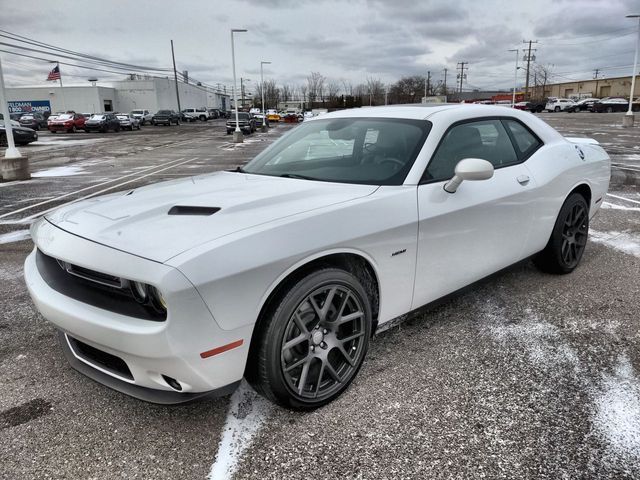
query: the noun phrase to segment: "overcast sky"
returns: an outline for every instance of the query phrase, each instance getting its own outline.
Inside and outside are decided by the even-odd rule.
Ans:
[[[313,70],[336,82],[364,83],[368,77],[391,83],[403,76],[431,72],[434,81],[442,80],[444,67],[449,68],[447,85],[454,83],[457,62],[469,62],[466,88],[510,88],[513,84],[515,53],[507,50],[524,47],[522,40],[537,40],[536,62],[551,66],[556,81],[593,78],[593,69],[600,68],[605,77],[630,75],[635,45],[634,21],[624,17],[630,13],[640,13],[640,0],[476,0],[438,1],[416,0],[352,0],[340,2],[317,0],[168,1],[162,0],[56,1],[0,0],[0,28],[38,41],[116,61],[163,68],[171,68],[170,39],[174,39],[178,71],[188,70],[191,77],[212,84],[232,84],[229,28],[247,28],[249,32],[236,35],[236,62],[239,76],[258,82],[260,60],[271,61],[265,68],[265,77],[274,79],[279,84],[301,84]],[[51,65],[0,52],[8,85],[43,85]],[[104,81],[122,76],[74,68],[62,65],[64,84],[84,84],[92,74]],[[54,55],[25,52],[32,55],[55,59]],[[524,83],[524,74],[521,70],[519,83]],[[16,43],[3,37],[4,43]]]

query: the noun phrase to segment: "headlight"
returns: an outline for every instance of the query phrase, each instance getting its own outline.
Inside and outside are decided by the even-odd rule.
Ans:
[[[138,303],[149,306],[158,312],[163,313],[167,311],[167,305],[160,291],[155,287],[141,282],[129,281],[129,287],[132,295]]]
[[[135,300],[140,303],[146,303],[148,298],[147,289],[147,285],[143,283],[139,282],[131,281],[130,286],[131,292]]]
[[[153,307],[159,311],[163,312],[167,310],[167,306],[165,301],[160,291],[156,288],[152,286],[148,286],[148,290],[151,303]]]

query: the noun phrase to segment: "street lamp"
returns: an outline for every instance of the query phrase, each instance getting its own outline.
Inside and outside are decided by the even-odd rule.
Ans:
[[[519,50],[517,49],[510,49],[509,52],[516,52],[515,72],[514,77],[514,83],[512,101],[512,107],[513,109],[515,105],[516,93],[517,80],[518,62],[518,54]]]
[[[236,128],[233,134],[233,143],[243,143],[243,135],[239,127],[238,101],[237,94],[237,86],[236,73],[235,62],[234,39],[234,33],[248,32],[246,29],[231,29],[231,44],[232,62],[234,85],[233,87],[235,111]]]
[[[640,14],[630,14],[625,16],[628,18],[634,18],[638,19],[638,37],[636,42],[636,46],[634,60],[632,75],[631,88],[629,99],[629,103],[628,110],[623,119],[623,127],[632,127],[634,123],[634,116],[632,112],[633,96],[634,98],[635,81],[637,74],[638,52],[640,48]]]
[[[261,131],[264,132],[266,131],[266,115],[264,95],[264,90],[263,69],[263,65],[267,64],[271,64],[271,62],[267,61],[261,61],[260,63],[261,85],[261,91],[262,97],[261,101],[262,107],[262,115],[263,115]]]

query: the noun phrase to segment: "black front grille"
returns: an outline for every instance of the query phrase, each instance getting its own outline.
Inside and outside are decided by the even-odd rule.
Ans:
[[[108,284],[109,280],[114,281],[118,278],[118,285],[122,284],[119,278],[98,272],[59,261],[37,250],[36,257],[36,264],[41,275],[45,281],[51,288],[64,295],[87,304],[115,313],[141,319],[155,321],[166,321],[166,311],[161,312],[149,305],[143,305],[137,302],[128,288]]]
[[[110,372],[130,380],[134,380],[133,376],[125,361],[118,357],[98,349],[67,335],[67,337],[75,353],[86,360],[90,363],[100,367]]]

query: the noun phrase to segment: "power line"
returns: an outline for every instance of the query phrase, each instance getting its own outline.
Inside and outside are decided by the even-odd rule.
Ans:
[[[32,39],[0,29],[0,37],[8,38],[12,40],[46,49],[68,54],[78,57],[82,57],[83,61],[94,61],[99,63],[108,64],[114,67],[119,66],[128,69],[144,70],[170,72],[172,70],[168,68],[149,67],[119,62],[110,60],[66,49]],[[26,47],[13,45],[13,47],[26,49]],[[41,53],[46,53],[51,54],[51,52],[40,52]]]

